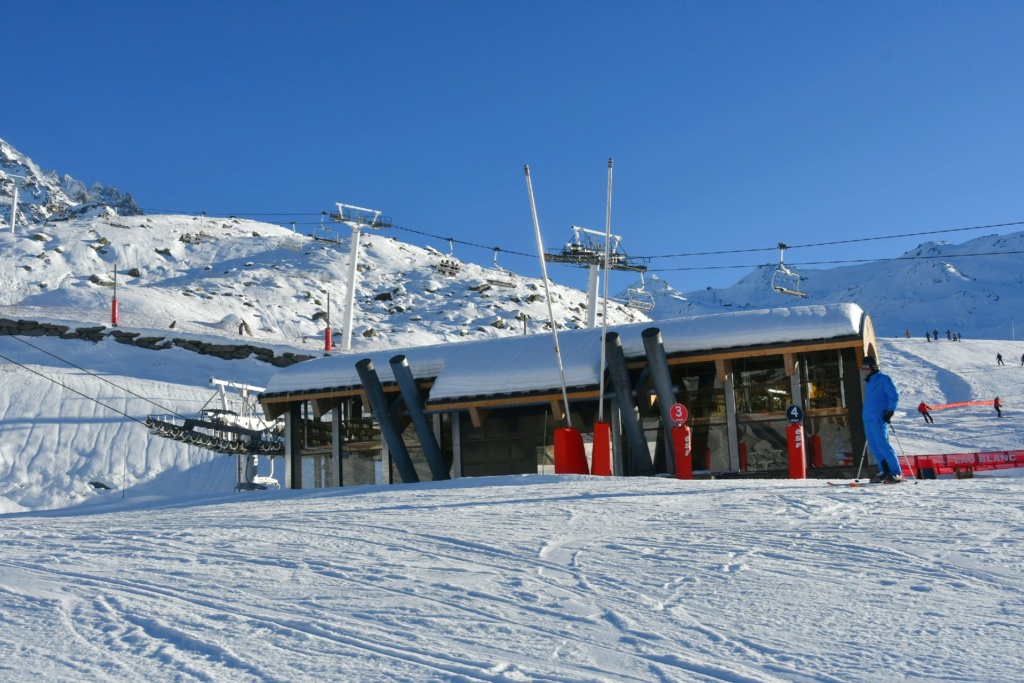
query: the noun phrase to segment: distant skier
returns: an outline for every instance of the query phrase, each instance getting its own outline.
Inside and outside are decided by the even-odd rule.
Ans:
[[[937,341],[939,337],[939,332],[936,328],[934,331],[933,329],[933,339]]]
[[[905,333],[906,338],[909,339],[911,338],[911,334],[909,328]]]
[[[934,420],[930,413],[930,410],[926,403],[922,402],[918,405],[918,410],[922,415],[926,423],[934,424]]]
[[[931,336],[929,332],[926,332],[926,339],[930,344],[931,340]]]
[[[1001,408],[1002,404],[1000,398],[997,396],[994,400],[994,407],[997,413],[997,417],[1002,418]]]
[[[1001,353],[997,353],[997,359],[996,357],[997,363],[998,365],[1003,366],[1004,364],[1003,359],[1001,355]]]
[[[951,331],[947,329],[947,340],[952,340]]]
[[[1024,355],[1022,355],[1021,360],[1021,367],[1024,367]]]
[[[865,380],[865,393],[862,414],[866,438],[879,466],[879,472],[872,480],[885,483],[896,483],[904,481],[900,464],[894,450],[888,440],[888,425],[898,405],[899,393],[889,376],[879,372],[879,367],[875,358],[869,355],[864,357],[862,364]]]

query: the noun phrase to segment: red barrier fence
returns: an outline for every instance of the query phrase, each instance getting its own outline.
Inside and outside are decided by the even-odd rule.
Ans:
[[[1013,451],[1002,451],[935,455],[928,455],[906,456],[916,476],[923,478],[932,476],[967,473],[1024,467],[1024,450]],[[905,462],[901,455],[901,463]]]

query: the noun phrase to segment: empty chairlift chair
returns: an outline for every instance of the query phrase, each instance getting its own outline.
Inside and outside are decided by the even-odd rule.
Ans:
[[[804,298],[808,295],[800,290],[800,283],[801,279],[800,275],[788,269],[784,264],[784,251],[789,246],[781,242],[778,245],[780,253],[779,266],[775,271],[773,275],[771,286],[774,291],[783,294]]]
[[[654,310],[655,306],[655,301],[654,296],[650,293],[645,291],[645,284],[642,270],[640,273],[641,280],[641,284],[639,288],[627,288],[627,305],[632,308],[646,312]]]

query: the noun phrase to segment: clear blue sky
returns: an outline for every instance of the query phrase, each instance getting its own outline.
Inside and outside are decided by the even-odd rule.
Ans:
[[[697,258],[653,258],[650,267],[681,291],[732,285],[747,269],[680,271],[675,268],[766,263],[777,259],[776,242],[796,245],[1024,221],[1024,2],[808,2],[403,1],[369,2],[5,2],[0,136],[45,168],[129,191],[145,210],[248,216],[310,228],[339,201],[383,210],[397,225],[432,235],[533,254],[536,248],[522,165],[530,164],[545,247],[556,250],[570,238],[573,223],[604,231],[607,158],[615,160],[612,230],[632,257],[762,248],[768,251]],[[787,251],[786,263],[893,257],[929,238],[959,242],[984,234],[1020,230],[1014,227]],[[581,271],[553,264],[548,271],[557,282],[582,285]],[[456,243],[455,256],[489,264],[491,251]],[[501,255],[501,265],[535,275],[537,260]],[[398,238],[448,251],[447,241],[395,230]]]

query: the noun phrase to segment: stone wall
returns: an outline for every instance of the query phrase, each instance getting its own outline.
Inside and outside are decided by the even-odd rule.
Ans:
[[[278,367],[284,367],[316,357],[285,352],[277,356],[272,350],[248,344],[235,344],[213,343],[193,339],[158,336],[143,336],[136,332],[128,332],[103,326],[77,327],[19,319],[15,320],[0,318],[0,335],[12,335],[34,337],[46,336],[97,342],[109,337],[120,343],[152,350],[163,350],[176,347],[203,355],[215,356],[227,360],[241,360],[255,354],[256,359]]]

